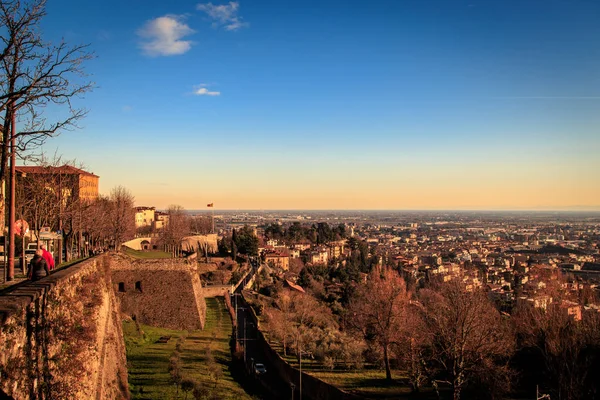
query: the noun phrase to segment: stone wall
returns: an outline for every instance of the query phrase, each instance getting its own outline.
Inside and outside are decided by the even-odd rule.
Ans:
[[[212,297],[218,297],[225,296],[229,293],[233,293],[233,285],[207,285],[202,288],[203,295],[205,298]]]
[[[111,272],[114,291],[120,302],[122,312],[137,319],[139,323],[160,327],[181,330],[195,330],[204,328],[206,306],[200,280],[195,262],[189,263],[179,259],[141,260],[121,255],[114,255],[111,259]]]
[[[125,351],[117,302],[112,287],[108,255],[91,259],[56,272],[50,276],[36,282],[27,282],[0,296],[0,396],[16,399],[129,399]]]
[[[187,251],[198,251],[200,247],[201,249],[208,248],[209,253],[216,253],[218,250],[218,234],[207,234],[205,235],[198,235],[190,236],[183,238],[181,244],[183,249]]]

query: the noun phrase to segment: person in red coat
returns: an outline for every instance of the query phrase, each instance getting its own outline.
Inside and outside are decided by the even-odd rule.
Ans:
[[[53,270],[55,266],[54,258],[52,254],[53,253],[48,252],[45,245],[41,245],[41,248],[43,252],[43,257],[46,262],[46,263],[48,266],[49,270]]]

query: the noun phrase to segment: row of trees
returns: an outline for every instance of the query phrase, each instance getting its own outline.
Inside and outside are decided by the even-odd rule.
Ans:
[[[53,232],[60,231],[67,260],[74,254],[79,257],[87,255],[93,249],[114,247],[133,237],[135,232],[134,209],[134,196],[124,187],[115,187],[107,197],[102,196],[92,201],[81,198],[79,192],[79,175],[74,174],[68,168],[73,162],[63,162],[58,157],[47,163],[43,158],[39,164],[37,172],[19,176],[16,194],[17,214],[18,218],[27,220],[35,237],[39,238],[43,227],[49,227]]]
[[[435,284],[417,291],[409,289],[396,270],[383,268],[372,271],[367,281],[356,285],[353,296],[337,318],[325,304],[310,294],[279,289],[271,305],[265,308],[270,337],[281,342],[285,352],[291,351],[298,356],[307,353],[322,361],[324,367],[345,366],[351,368],[360,367],[363,362],[379,364],[385,369],[387,379],[392,380],[394,370],[403,370],[414,392],[428,386],[438,390],[451,390],[454,400],[465,394],[478,398],[500,398],[510,391],[533,393],[537,384],[554,398],[565,399],[598,398],[597,384],[600,372],[596,367],[600,366],[600,315],[596,312],[584,312],[580,321],[561,307],[563,297],[558,290],[553,293],[554,303],[545,309],[526,304],[518,305],[510,315],[499,311],[484,290],[467,290],[461,279]]]
[[[321,222],[315,225],[303,225],[298,222],[294,222],[289,227],[285,228],[278,224],[273,223],[265,227],[265,236],[269,239],[273,239],[282,240],[288,243],[295,243],[307,241],[314,244],[324,244],[329,242],[343,239],[347,237],[346,229],[344,223],[333,227],[326,223]]]

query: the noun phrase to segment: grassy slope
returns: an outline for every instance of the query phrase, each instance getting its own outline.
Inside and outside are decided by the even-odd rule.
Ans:
[[[157,259],[172,258],[172,254],[161,251],[142,251],[134,250],[123,246],[122,252],[125,254],[135,258],[144,259]]]
[[[124,332],[127,350],[127,356],[132,399],[140,399],[164,400],[180,398],[184,400],[185,396],[180,390],[177,398],[175,386],[169,382],[168,363],[170,355],[175,349],[176,340],[180,336],[186,336],[182,354],[183,374],[197,380],[213,391],[218,399],[251,399],[238,384],[233,380],[228,368],[230,360],[229,338],[232,328],[230,319],[222,299],[206,298],[207,306],[206,325],[203,331],[188,332],[171,330],[141,325],[146,338],[139,337],[133,322],[124,322]],[[223,370],[223,376],[216,386],[209,376],[205,360],[206,348],[210,344],[213,355]],[[172,336],[168,343],[162,344],[155,343],[160,336]],[[143,394],[140,394],[140,387],[143,387]],[[192,398],[191,393],[187,399]]]
[[[324,381],[345,391],[359,394],[371,399],[396,399],[400,398],[429,399],[437,398],[432,388],[428,387],[423,388],[419,396],[412,393],[406,377],[406,371],[398,370],[392,370],[393,382],[387,382],[385,378],[385,372],[383,369],[367,368],[360,370],[347,370],[342,368],[338,368],[331,370],[324,368],[320,362],[307,358],[303,358],[302,363],[302,368],[304,372]],[[279,354],[284,360],[294,367],[298,369],[298,364],[296,356],[289,354],[284,357],[281,343],[272,342],[271,345]]]

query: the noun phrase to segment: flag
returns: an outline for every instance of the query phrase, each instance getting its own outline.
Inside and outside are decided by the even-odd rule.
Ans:
[[[207,203],[207,207],[214,207],[214,203],[209,203],[208,205]]]

